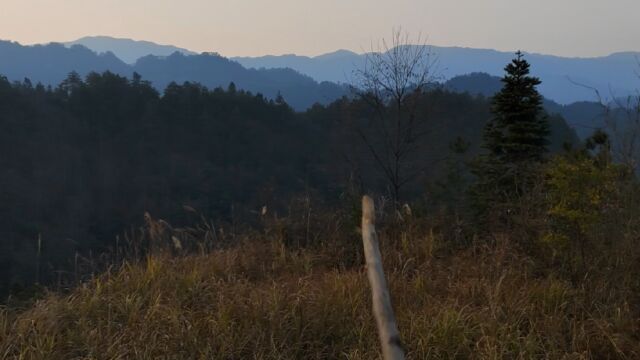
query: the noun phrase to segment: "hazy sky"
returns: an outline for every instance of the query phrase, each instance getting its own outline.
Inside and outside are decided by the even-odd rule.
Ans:
[[[372,41],[389,35],[392,28],[400,26],[410,33],[428,35],[430,44],[438,45],[492,48],[503,50],[522,49],[526,51],[571,56],[592,56],[627,50],[640,51],[640,0],[462,0],[244,0],[0,0],[0,39],[19,41],[24,44],[74,40],[85,35],[108,35],[175,45],[197,51],[216,51],[226,56],[236,56],[293,53],[315,55],[342,48],[357,51],[368,50]]]

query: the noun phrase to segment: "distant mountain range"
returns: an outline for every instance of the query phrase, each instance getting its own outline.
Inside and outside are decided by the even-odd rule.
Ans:
[[[526,58],[531,64],[532,74],[541,78],[542,83],[539,89],[544,96],[561,104],[597,99],[593,89],[597,89],[603,97],[625,97],[640,88],[640,80],[636,74],[640,71],[639,59],[640,53],[624,52],[603,57],[585,58],[572,58],[535,54],[526,54]],[[238,57],[230,58],[249,68],[270,68],[287,67],[298,71],[320,81],[348,82],[353,71],[364,66],[366,55],[357,54],[343,49],[333,53],[312,57],[292,55],[251,57]],[[493,50],[452,47],[440,47],[432,46],[430,50],[436,62],[434,74],[445,80],[461,75],[480,72],[495,76],[503,76],[504,67],[515,55],[510,52],[501,52]]]
[[[527,60],[532,64],[532,73],[544,80],[539,91],[546,97],[562,104],[567,104],[578,101],[588,101],[596,99],[595,88],[605,97],[624,97],[640,88],[640,80],[636,75],[640,70],[638,60],[640,53],[624,52],[601,57],[585,58],[573,58],[536,54],[527,54]],[[230,57],[247,68],[261,69],[289,68],[308,76],[319,82],[326,81],[338,83],[350,83],[354,70],[363,66],[366,55],[344,50],[313,57],[291,55],[248,57]],[[432,46],[430,50],[437,62],[434,74],[445,81],[457,76],[477,72],[481,72],[496,76],[501,76],[505,65],[513,58],[514,53],[492,50],[455,47],[442,47]],[[132,64],[138,59],[146,55],[167,56],[176,51],[186,55],[195,54],[188,50],[172,46],[158,45],[150,42],[104,37],[86,37],[66,44],[79,44],[99,53],[110,51],[125,62]]]
[[[64,43],[64,46],[71,47],[75,45],[81,45],[98,53],[112,52],[121,60],[128,64],[133,64],[139,59],[148,55],[163,56],[168,56],[176,52],[186,55],[195,55],[198,53],[171,45],[161,45],[147,41],[140,41],[128,39],[116,38],[105,36],[87,36],[74,41]]]
[[[0,41],[0,74],[16,82],[28,78],[34,83],[56,86],[73,70],[83,76],[92,71],[108,71],[130,77],[135,71],[161,91],[171,82],[198,82],[210,88],[226,87],[233,81],[237,88],[261,94],[273,99],[280,93],[294,109],[303,110],[315,103],[327,104],[348,93],[347,86],[339,84],[349,81],[350,72],[363,64],[364,56],[346,50],[311,58],[293,55],[227,59],[217,54],[196,54],[187,50],[153,43],[103,37],[88,37],[66,44],[53,43],[45,45],[24,46],[14,42]],[[602,125],[602,108],[598,103],[586,101],[596,99],[593,90],[574,85],[569,79],[591,86],[597,86],[605,97],[609,92],[609,84],[614,89],[617,96],[629,94],[640,82],[634,75],[635,59],[631,52],[602,58],[574,59],[540,55],[528,55],[534,73],[542,78],[543,84],[540,88],[546,99],[545,106],[548,111],[562,115],[576,130],[579,136],[583,138]],[[440,72],[447,81],[442,82],[443,86],[452,91],[491,96],[502,87],[499,76],[513,54],[487,50],[452,48],[433,48],[439,51]],[[129,61],[136,60],[133,64],[126,63],[123,58]],[[146,51],[150,54],[138,58]]]
[[[238,63],[215,54],[184,55],[180,52],[174,52],[168,56],[148,55],[138,59],[134,64],[127,64],[110,51],[97,53],[81,45],[66,46],[58,43],[44,45],[24,46],[14,42],[0,41],[0,74],[13,81],[23,81],[26,77],[33,83],[56,86],[73,70],[83,76],[92,71],[101,72],[108,71],[130,77],[136,72],[149,81],[161,92],[170,83],[197,82],[210,88],[221,87],[226,88],[232,81],[240,89],[262,94],[268,98],[275,99],[279,93],[294,109],[303,110],[317,102],[328,103],[346,94],[348,89],[344,86],[328,82],[318,82],[291,69],[247,69]]]

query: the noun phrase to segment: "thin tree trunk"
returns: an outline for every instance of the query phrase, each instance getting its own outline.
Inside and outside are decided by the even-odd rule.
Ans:
[[[372,293],[372,302],[374,315],[376,319],[384,360],[401,360],[405,359],[396,322],[391,303],[388,287],[385,279],[379,247],[377,235],[375,231],[375,220],[374,201],[368,196],[364,196],[362,200],[362,232],[364,249],[367,267],[368,277]]]

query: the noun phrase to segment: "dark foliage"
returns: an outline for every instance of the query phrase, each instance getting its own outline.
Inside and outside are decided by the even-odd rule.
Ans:
[[[53,90],[27,80],[16,84],[0,77],[0,294],[6,295],[11,287],[17,290],[38,280],[45,285],[73,275],[79,258],[94,259],[118,245],[116,237],[132,226],[140,226],[145,211],[178,225],[190,222],[193,215],[183,210],[184,204],[220,221],[231,223],[257,221],[256,211],[266,204],[270,211],[287,214],[290,199],[299,194],[331,206],[365,190],[384,195],[388,192],[361,143],[351,131],[355,125],[366,127],[369,118],[365,104],[344,98],[327,106],[317,105],[303,113],[295,113],[280,96],[276,101],[229,86],[212,90],[195,83],[169,84],[162,95],[137,74],[130,79],[109,72],[91,73],[84,78],[73,72]],[[408,198],[421,198],[427,183],[441,181],[447,174],[449,144],[460,138],[469,144],[469,150],[461,156],[466,160],[478,153],[481,130],[489,117],[489,103],[481,97],[435,90],[422,95],[416,116],[429,118],[430,130],[424,139],[426,146],[420,156],[433,160],[407,191]],[[560,118],[551,131],[564,141],[574,141],[575,137]],[[38,252],[38,237],[42,245]]]
[[[471,192],[473,205],[479,217],[485,218],[495,211],[501,217],[511,210],[502,208],[531,190],[536,176],[537,166],[543,162],[548,151],[549,122],[542,108],[542,97],[535,88],[542,82],[537,78],[529,75],[530,65],[523,57],[522,53],[518,52],[515,59],[505,67],[506,74],[502,80],[504,88],[493,97],[492,118],[485,127],[483,137],[483,148],[487,151],[477,159],[474,165],[474,170],[477,180]]]

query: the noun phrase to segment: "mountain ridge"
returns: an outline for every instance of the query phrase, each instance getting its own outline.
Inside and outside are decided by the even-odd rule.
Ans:
[[[137,40],[97,35],[99,36],[86,36],[72,41],[62,42],[65,46],[70,47],[76,45],[81,45],[98,53],[110,51],[120,59],[128,64],[134,64],[138,59],[147,55],[168,56],[175,52],[179,52],[188,55],[196,55],[196,52],[183,48],[172,45],[166,45],[144,40]]]
[[[75,71],[83,77],[90,72],[110,71],[116,74],[129,77],[137,73],[150,82],[159,91],[163,91],[170,83],[197,82],[209,88],[227,87],[232,81],[238,89],[262,94],[268,98],[274,99],[281,95],[295,109],[299,111],[307,109],[315,103],[328,104],[340,97],[348,94],[348,89],[344,86],[331,82],[318,82],[310,76],[293,69],[266,67],[260,69],[243,67],[241,63],[214,53],[205,53],[197,55],[187,55],[175,52],[168,56],[148,55],[139,59],[132,65],[126,64],[112,52],[97,53],[81,45],[76,45],[68,48],[59,43],[41,45],[23,46],[15,42],[0,42],[0,74],[5,75],[12,81],[23,81],[26,77],[34,83],[56,86],[64,80],[70,72]],[[601,127],[603,121],[599,115],[597,103],[561,104],[552,99],[547,99],[544,104],[548,112],[561,114],[575,128],[581,138],[589,136],[593,128]],[[501,88],[500,78],[486,73],[471,73],[457,76],[441,83],[445,89],[457,92],[468,92],[474,95],[478,94],[489,97]],[[348,55],[350,52],[337,52],[338,55]],[[332,59],[328,63],[336,63]]]
[[[613,97],[623,97],[634,93],[640,86],[640,80],[635,75],[640,68],[638,61],[640,52],[632,51],[619,51],[604,56],[582,57],[570,57],[532,52],[525,52],[532,66],[532,74],[541,78],[543,82],[539,89],[544,96],[564,105],[580,101],[592,101],[597,99],[595,89],[602,95]],[[333,52],[312,56],[292,54],[255,56],[237,56],[228,58],[239,63],[246,68],[263,69],[288,68],[310,77],[319,82],[352,83],[354,70],[364,65],[366,53],[359,53],[345,49],[339,49]],[[438,61],[434,73],[440,78],[445,81],[460,75],[481,72],[494,76],[502,75],[504,65],[510,61],[513,56],[512,52],[493,49],[456,46],[437,46],[427,45]],[[134,64],[134,56],[123,54],[123,47],[137,45],[141,47],[137,53],[141,58],[145,52],[158,56],[168,56],[176,51],[189,55],[196,55],[192,51],[170,45],[161,45],[151,42],[102,36],[100,37],[85,37],[69,43],[83,43],[88,48],[97,52],[111,51],[126,63]],[[101,39],[112,43],[111,48],[94,44],[89,39]],[[152,46],[144,51],[144,46]]]
[[[539,89],[544,96],[562,104],[568,104],[579,101],[596,100],[595,88],[602,95],[614,97],[631,95],[640,85],[640,80],[635,76],[640,67],[637,60],[640,56],[640,52],[627,51],[599,57],[566,57],[533,53],[525,53],[531,64],[532,74],[541,78],[543,82]],[[325,58],[321,55],[316,57],[294,56],[231,57],[248,68],[287,67],[308,75],[319,81],[350,82],[349,75],[356,69],[364,66],[366,54],[351,53],[354,55]],[[437,61],[435,73],[445,81],[460,75],[482,72],[494,76],[501,76],[507,63],[513,58],[513,53],[489,49],[480,49],[461,47],[443,47],[429,46]]]
[[[238,89],[261,94],[270,99],[275,99],[281,94],[291,107],[302,111],[317,102],[326,104],[346,94],[346,87],[327,82],[317,82],[308,76],[291,69],[247,69],[237,62],[214,53],[204,53],[196,55],[185,55],[179,52],[174,52],[167,56],[148,55],[140,59],[133,65],[125,63],[112,52],[97,53],[81,45],[67,47],[60,43],[24,46],[16,42],[0,41],[0,74],[12,81],[22,81],[28,78],[31,82],[46,85],[57,86],[72,72],[76,72],[83,77],[92,72],[109,72],[128,77],[137,73],[152,84],[161,93],[172,82],[182,83],[187,82],[198,83],[209,88],[226,87],[233,81]]]

